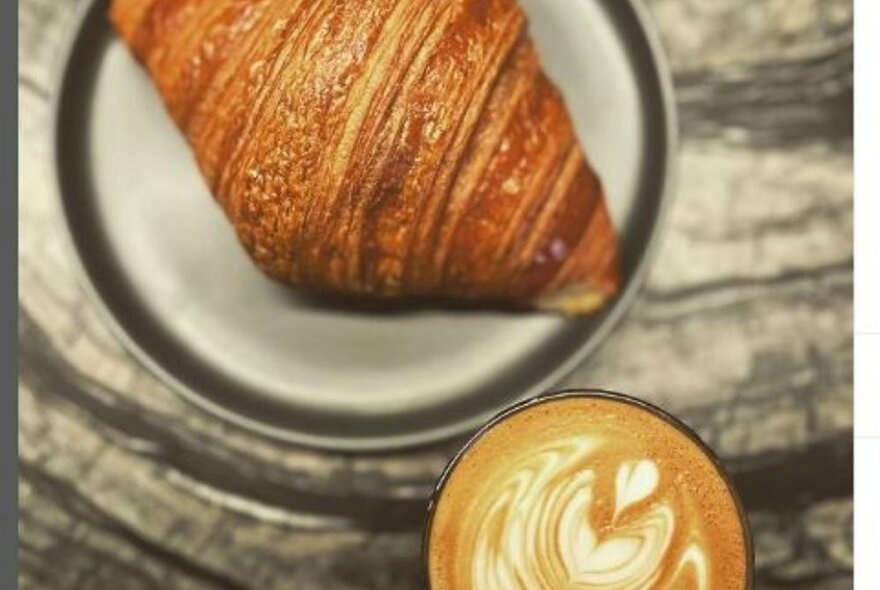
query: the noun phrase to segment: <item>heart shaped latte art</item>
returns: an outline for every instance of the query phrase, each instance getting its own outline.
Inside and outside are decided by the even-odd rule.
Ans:
[[[471,571],[472,587],[487,590],[535,589],[586,590],[631,590],[680,587],[676,583],[686,579],[690,588],[708,590],[708,561],[698,539],[682,547],[674,542],[677,523],[676,507],[670,501],[656,497],[661,480],[660,467],[650,459],[629,460],[610,466],[594,459],[606,443],[601,438],[585,436],[535,449],[508,470],[495,499],[486,512],[477,532]],[[609,515],[600,527],[593,515],[604,511]]]

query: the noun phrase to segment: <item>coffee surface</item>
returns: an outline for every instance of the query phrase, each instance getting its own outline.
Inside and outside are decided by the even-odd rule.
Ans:
[[[511,415],[482,435],[461,457],[444,484],[433,515],[428,540],[428,572],[432,590],[440,590],[711,589],[739,590],[747,587],[747,542],[738,507],[723,476],[698,444],[668,420],[640,406],[615,399],[588,397],[563,397],[538,403]]]

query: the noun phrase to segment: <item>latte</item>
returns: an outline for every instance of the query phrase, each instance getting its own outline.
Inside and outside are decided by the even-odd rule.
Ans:
[[[751,549],[744,517],[734,492],[705,447],[685,427],[659,411],[621,395],[591,394],[565,394],[532,402],[510,411],[477,436],[452,464],[437,491],[425,540],[429,583],[432,590],[655,590],[745,590],[751,587]]]

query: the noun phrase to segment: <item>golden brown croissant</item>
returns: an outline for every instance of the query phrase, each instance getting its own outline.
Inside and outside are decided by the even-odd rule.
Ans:
[[[177,125],[185,132],[204,176],[250,255],[265,272],[286,282],[320,291],[388,297],[426,297],[527,303],[577,314],[596,310],[619,289],[618,246],[599,181],[585,160],[560,94],[542,71],[516,0],[114,0],[110,16],[128,46],[149,71]]]

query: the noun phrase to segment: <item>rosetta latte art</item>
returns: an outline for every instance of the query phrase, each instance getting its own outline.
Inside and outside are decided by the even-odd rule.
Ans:
[[[565,395],[536,401],[501,418],[477,436],[454,462],[440,485],[426,535],[429,587],[433,590],[751,590],[751,553],[747,525],[735,494],[715,460],[683,426],[639,403],[596,395]]]
[[[593,460],[605,443],[601,438],[584,436],[535,449],[511,464],[478,528],[472,562],[472,586],[481,590],[544,589],[629,590],[682,587],[677,585],[687,576],[688,586],[701,590],[709,589],[709,562],[699,541],[674,542],[680,515],[671,501],[657,497],[661,476],[657,463],[647,459],[619,462],[614,473],[606,465],[601,471]],[[608,524],[600,529],[590,518],[598,503],[603,501],[613,507]],[[600,478],[613,478],[613,484],[600,485]],[[614,498],[603,498],[599,489],[608,491]]]

